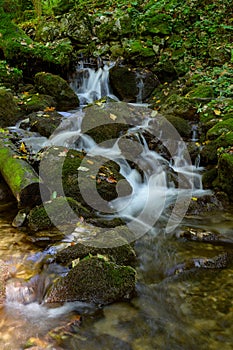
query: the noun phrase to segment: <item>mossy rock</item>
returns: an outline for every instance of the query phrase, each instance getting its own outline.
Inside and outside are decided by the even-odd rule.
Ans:
[[[195,88],[191,90],[188,94],[188,97],[192,99],[199,100],[200,98],[200,100],[204,99],[206,101],[210,100],[214,98],[214,91],[213,87],[205,84],[200,84]]]
[[[136,256],[135,252],[132,247],[126,240],[132,238],[132,234],[129,230],[127,226],[119,226],[112,229],[108,229],[107,231],[104,229],[96,227],[94,230],[95,234],[95,240],[92,239],[92,245],[89,244],[87,239],[84,243],[77,243],[76,245],[70,246],[58,252],[55,259],[57,263],[68,265],[72,263],[72,261],[78,259],[82,259],[87,256],[96,256],[100,255],[104,256],[108,260],[114,262],[119,265],[126,265],[135,266],[136,260]]]
[[[17,89],[17,88],[22,81],[23,77],[22,70],[19,69],[14,67],[10,67],[8,63],[5,61],[1,61],[0,59],[0,83],[8,88],[13,88]]]
[[[109,211],[109,206],[108,202],[118,197],[118,182],[123,186],[125,195],[132,193],[131,192],[131,187],[125,179],[119,172],[120,168],[115,162],[100,156],[91,157],[82,152],[74,150],[68,150],[63,147],[50,147],[42,156],[42,164],[40,167],[40,175],[52,192],[55,192],[59,195],[64,195],[68,197],[72,197],[93,212],[93,217],[96,210],[105,212],[105,209]]]
[[[218,151],[232,146],[233,144],[233,132],[231,131],[230,131],[225,134],[220,136],[216,139],[215,140],[207,141],[206,143],[201,150],[200,155],[201,153],[201,164],[204,165],[217,164],[218,160]]]
[[[23,97],[20,102],[20,109],[24,112],[28,113],[26,114],[34,112],[43,111],[48,108],[54,108],[58,105],[57,104],[55,100],[52,96],[40,94],[38,93],[32,94],[28,93],[30,94],[23,95]]]
[[[48,138],[56,129],[60,124],[62,120],[62,116],[58,113],[56,111],[52,111],[48,110],[49,111],[39,112],[35,112],[31,114],[28,116],[29,120],[29,122],[30,130],[38,132],[41,136],[44,136]]]
[[[184,119],[180,117],[172,115],[165,115],[166,119],[175,127],[181,137],[188,138],[191,136],[191,128],[188,122]]]
[[[21,115],[18,108],[17,104],[11,92],[7,91],[4,89],[0,89],[0,126],[2,127],[13,126],[15,125],[17,121],[19,121]]]
[[[112,88],[114,92],[121,100],[131,102],[136,102],[138,98],[139,94],[139,84],[143,83],[142,92],[140,98],[144,102],[152,93],[152,92],[158,84],[158,79],[153,73],[148,70],[136,70],[129,67],[125,67],[115,66],[110,71],[110,81]]]
[[[91,216],[87,209],[83,208],[81,204],[77,202],[72,198],[58,197],[58,198],[51,200],[33,208],[30,212],[28,216],[28,226],[30,230],[34,231],[38,231],[47,229],[55,226],[58,227],[58,226],[75,224],[75,220],[77,223],[80,217],[86,217]]]
[[[223,191],[227,193],[231,202],[233,201],[233,154],[229,153],[224,153],[219,157],[218,166],[218,181],[219,185]]]
[[[194,103],[187,98],[176,94],[172,94],[172,95],[168,97],[161,109],[161,113],[163,113],[169,115],[169,114],[178,116],[183,118],[187,120],[192,120],[196,118],[195,114],[196,112],[196,107]]]
[[[52,96],[55,100],[57,104],[57,109],[63,111],[76,108],[79,106],[79,101],[78,97],[65,80],[57,75],[49,73],[41,72],[35,75],[35,84],[36,88],[40,93],[45,94]]]
[[[149,33],[156,34],[161,34],[166,35],[171,33],[172,29],[172,18],[170,15],[163,13],[157,13],[152,9],[145,13],[145,22],[144,24],[146,29]]]
[[[214,186],[213,182],[215,181],[218,175],[218,171],[216,167],[213,168],[208,170],[204,172],[202,176],[202,180],[203,188],[206,189],[212,189]]]
[[[207,139],[212,140],[216,139],[221,136],[223,136],[229,132],[233,132],[233,118],[231,118],[224,120],[220,121],[216,124],[210,129],[208,131],[206,135],[207,137]]]
[[[56,281],[48,292],[45,298],[45,303],[51,303],[71,301],[77,301],[75,300],[105,305],[121,300],[128,300],[135,295],[135,289],[136,275],[135,270],[131,267],[118,265],[112,262],[106,261],[97,257],[89,257],[89,258],[81,260],[76,266],[71,269],[65,277],[62,277]]]

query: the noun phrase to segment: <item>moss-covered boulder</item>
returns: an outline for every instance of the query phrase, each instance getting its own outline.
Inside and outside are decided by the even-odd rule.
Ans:
[[[16,102],[12,93],[4,89],[0,89],[0,125],[1,127],[14,126],[19,119],[20,119],[20,115],[18,107]]]
[[[36,112],[33,113],[28,116],[29,120],[29,126],[31,131],[35,131],[39,133],[42,136],[48,137],[54,132],[61,122],[62,118],[62,116],[51,108],[52,109],[51,111],[48,107],[48,110]]]
[[[135,126],[142,123],[143,120],[151,116],[152,111],[146,107],[133,106],[125,102],[112,102],[102,103],[101,101],[97,101],[97,103],[91,106],[84,109],[85,114],[83,118],[81,128],[82,128],[82,132],[92,137],[97,144],[101,143],[105,141],[114,142],[120,136],[126,132],[131,126]],[[100,145],[104,147],[104,144]]]
[[[206,135],[208,140],[210,140],[217,139],[219,136],[227,134],[229,132],[233,132],[233,118],[229,118],[225,120],[222,120],[217,123],[210,129],[208,131]]]
[[[214,91],[213,87],[205,84],[201,84],[191,90],[188,94],[189,99],[190,98],[198,101],[198,100],[202,101],[202,100],[206,102],[214,98]]]
[[[37,231],[47,229],[56,226],[69,225],[73,224],[75,225],[78,221],[80,217],[89,217],[90,213],[82,205],[71,198],[58,197],[58,198],[51,200],[33,208],[30,212],[28,216],[28,225],[29,229],[33,231]]]
[[[232,146],[233,144],[233,131],[229,131],[229,132],[224,133],[220,136],[214,140],[207,140],[207,141],[202,148],[200,153],[201,157],[201,164],[204,165],[214,164],[216,165],[218,161],[218,153],[222,153],[220,152],[223,151],[227,148]]]
[[[197,119],[196,115],[196,111],[197,109],[194,103],[187,98],[176,94],[171,94],[167,99],[163,105],[161,109],[161,113],[167,115],[175,115],[183,118],[187,120],[193,120]]]
[[[157,77],[153,73],[148,70],[141,70],[133,69],[129,67],[125,67],[115,66],[110,71],[110,79],[111,85],[115,94],[122,100],[128,102],[134,102],[138,101],[141,102],[146,100],[150,95],[154,89],[158,84]]]
[[[42,163],[40,167],[40,175],[52,192],[56,192],[59,195],[64,195],[75,199],[94,213],[97,211],[109,211],[109,206],[108,202],[118,197],[119,191],[123,188],[125,195],[130,194],[132,189],[131,187],[125,179],[119,172],[120,168],[118,164],[107,158],[99,156],[92,157],[87,155],[83,152],[77,151],[72,149],[68,150],[63,147],[51,147],[42,154]]]
[[[45,302],[50,303],[73,301],[80,301],[89,302],[97,304],[107,304],[121,300],[127,300],[133,297],[135,293],[136,272],[131,266],[122,266],[97,257],[90,257],[79,262],[72,268],[65,277],[62,277],[56,281],[48,292],[45,298]]]
[[[233,201],[233,154],[231,153],[224,153],[219,157],[218,166],[218,183],[221,188],[224,192],[226,192],[229,197],[230,200]]]
[[[30,94],[32,93],[25,92],[19,96],[18,104],[22,112],[25,114],[33,113],[34,112],[43,111],[49,108],[54,108],[58,105],[57,104],[53,96],[36,93]]]
[[[79,101],[78,97],[65,80],[57,75],[49,73],[41,72],[35,75],[35,86],[39,93],[46,94],[52,96],[55,100],[57,104],[57,109],[63,111],[76,108],[79,106]]]
[[[187,120],[184,119],[180,117],[173,115],[166,115],[166,119],[175,127],[181,137],[188,138],[191,136],[191,127]]]
[[[71,264],[73,260],[80,259],[80,260],[88,256],[104,256],[106,260],[114,262],[119,265],[126,265],[135,266],[136,260],[136,255],[134,250],[128,242],[132,236],[132,234],[129,230],[127,226],[119,226],[112,229],[108,229],[107,231],[104,229],[96,227],[94,230],[95,234],[95,238],[91,240],[92,244],[91,246],[88,242],[88,239],[85,240],[85,233],[84,234],[84,243],[78,243],[72,246],[70,246],[58,252],[55,259],[57,263],[59,263],[67,265]],[[91,227],[87,227],[86,232],[91,231]],[[91,233],[90,237],[94,235]]]

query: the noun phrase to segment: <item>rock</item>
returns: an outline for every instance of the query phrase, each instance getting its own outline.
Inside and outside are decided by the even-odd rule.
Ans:
[[[0,89],[0,127],[14,126],[19,119],[20,119],[20,115],[18,107],[16,102],[12,93],[4,89]]]
[[[29,229],[33,231],[37,231],[47,229],[54,226],[60,226],[70,224],[68,225],[74,224],[74,225],[78,222],[80,217],[90,217],[89,211],[82,206],[82,205],[71,198],[58,197],[50,201],[42,204],[33,208],[29,213],[28,218],[28,223]],[[54,233],[57,235],[57,232]]]
[[[167,276],[177,275],[186,271],[190,271],[198,269],[222,269],[226,268],[233,258],[233,254],[223,253],[211,258],[197,258],[191,259],[186,262],[179,264],[172,268],[167,271]]]
[[[218,166],[218,183],[221,189],[225,192],[226,192],[229,197],[230,201],[232,201],[233,199],[233,185],[232,187],[233,181],[233,154],[231,153],[224,153],[219,157]]]
[[[25,95],[27,97],[23,97],[21,101],[20,108],[23,112],[27,114],[40,111],[43,111],[49,108],[54,108],[58,105],[57,104],[54,98],[54,97],[48,95],[35,93],[30,95],[30,93]]]
[[[210,169],[205,171],[203,174],[202,178],[203,188],[206,189],[210,189],[214,187],[214,186],[213,182],[217,179],[218,173],[218,171],[216,167],[214,167]]]
[[[190,138],[191,134],[191,127],[187,121],[183,118],[173,115],[165,115],[166,119],[175,127],[181,137],[188,138]]]
[[[21,208],[13,220],[12,225],[12,226],[16,228],[21,227],[22,227],[26,220],[28,212],[28,210],[22,209]]]
[[[221,203],[216,197],[214,194],[209,194],[199,197],[192,197],[189,206],[187,213],[187,215],[198,215],[205,214],[209,212],[220,211],[218,210],[223,210],[223,207]]]
[[[40,93],[45,94],[52,96],[55,100],[57,104],[57,110],[65,111],[79,107],[79,101],[78,97],[65,80],[57,75],[54,75],[50,73],[40,72],[35,75],[35,84],[36,88]]]
[[[39,133],[42,136],[49,138],[51,135],[56,129],[60,124],[62,120],[62,116],[57,112],[53,110],[47,110],[43,111],[35,112],[28,116],[29,120],[29,126],[31,130],[31,131],[35,131]]]
[[[103,304],[105,305],[120,300],[126,300],[131,298],[135,293],[135,281],[136,277],[135,270],[131,267],[118,265],[112,262],[108,262],[102,259],[95,257],[90,257],[92,258],[83,259],[74,267],[70,271],[65,277],[62,277],[54,283],[45,298],[45,303],[51,303],[71,301],[83,301],[98,304]]]
[[[40,175],[44,180],[52,192],[56,192],[58,196],[61,195],[74,198],[84,206],[95,216],[94,214],[96,210],[106,212],[105,209],[109,212],[109,206],[108,202],[118,197],[118,192],[123,186],[125,195],[132,193],[131,192],[131,186],[119,172],[119,165],[113,161],[100,156],[91,157],[84,154],[86,153],[70,149],[70,151],[63,147],[50,147],[48,151],[43,154],[42,159],[42,163],[40,167]],[[83,216],[86,217],[85,212]]]
[[[110,82],[114,92],[121,100],[128,102],[137,102],[138,100],[145,101],[150,95],[154,89],[158,84],[158,79],[153,73],[146,69],[142,70],[138,70],[127,67],[116,66],[111,69],[109,74],[110,78]],[[140,93],[139,86],[141,89],[141,95],[138,94]]]
[[[57,263],[61,263],[66,265],[70,264],[74,260],[78,259],[82,259],[88,255],[93,256],[103,255],[110,261],[112,261],[119,265],[127,265],[134,266],[136,261],[136,256],[135,252],[130,244],[128,244],[127,239],[130,234],[129,229],[125,226],[119,226],[114,229],[107,231],[107,234],[104,230],[96,228],[95,231],[95,238],[96,242],[104,242],[106,239],[106,247],[98,247],[98,243],[96,246],[90,246],[87,240],[85,245],[85,243],[78,243],[72,246],[70,246],[58,252],[55,259]],[[85,232],[84,234],[84,240],[85,238]]]
[[[214,140],[221,136],[223,136],[228,133],[231,132],[233,132],[233,118],[228,118],[230,119],[220,121],[213,126],[213,127],[208,130],[206,136],[208,140]]]
[[[231,147],[233,143],[233,131],[228,131],[230,132],[224,133],[216,139],[214,140],[208,141],[203,147],[200,152],[201,158],[201,165],[209,165],[214,164],[212,165],[217,165],[218,159],[218,152],[220,153],[226,149]]]
[[[218,233],[197,228],[191,228],[187,227],[183,231],[179,233],[179,238],[183,238],[190,241],[204,242],[209,243],[221,245],[233,246],[233,239],[229,238],[228,237]]]
[[[0,84],[5,86],[6,87],[11,89],[12,87],[17,88],[22,81],[23,76],[22,74],[22,70],[19,69],[14,67],[9,66],[6,61],[0,61]]]
[[[181,96],[176,94],[171,94],[167,99],[163,105],[161,109],[161,114],[168,115],[173,115],[181,117],[187,120],[195,120],[196,107],[195,104],[186,97]]]
[[[214,98],[214,91],[213,87],[205,84],[199,84],[198,86],[194,88],[188,93],[188,97],[197,101],[205,101],[206,103]]]

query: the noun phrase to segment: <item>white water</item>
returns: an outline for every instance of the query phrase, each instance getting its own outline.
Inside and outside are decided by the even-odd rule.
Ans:
[[[85,64],[82,60],[78,65],[76,71],[70,79],[70,85],[75,92],[78,96],[80,101],[80,105],[85,105],[91,103],[96,100],[100,99],[103,97],[109,97],[114,100],[118,101],[118,99],[111,91],[109,83],[109,71],[114,65],[114,63],[108,63],[103,64],[103,66],[96,69],[90,68],[88,64]]]

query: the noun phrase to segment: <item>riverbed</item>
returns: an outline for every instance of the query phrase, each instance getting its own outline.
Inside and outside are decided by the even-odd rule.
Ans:
[[[104,308],[79,302],[50,307],[36,302],[25,305],[15,302],[7,302],[1,307],[0,346],[2,350],[20,350],[29,338],[33,338],[40,349],[116,349],[150,350],[155,349],[214,349],[232,349],[233,339],[233,304],[232,300],[233,280],[233,266],[231,265],[224,269],[195,269],[171,276],[168,272],[172,267],[191,258],[212,257],[220,254],[230,247],[223,245],[199,242],[190,242],[176,237],[178,233],[187,227],[210,230],[232,240],[233,221],[231,212],[221,212],[205,217],[186,218],[173,234],[164,234],[163,230],[152,231],[134,243],[138,258],[137,271],[138,276],[137,289],[137,296],[129,303],[115,303]],[[14,207],[11,214],[1,213],[1,231],[0,248],[1,258],[8,263],[13,277],[26,279],[37,273],[38,267],[45,250],[37,244],[30,242],[26,232],[11,227],[11,221],[14,216]],[[77,324],[71,320],[78,318],[82,320]]]

